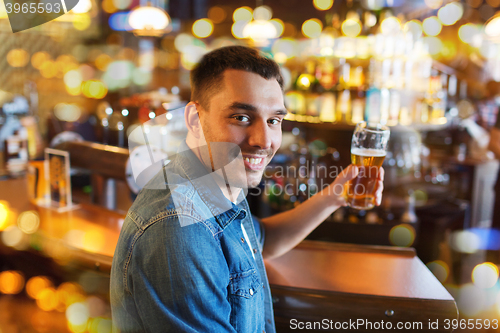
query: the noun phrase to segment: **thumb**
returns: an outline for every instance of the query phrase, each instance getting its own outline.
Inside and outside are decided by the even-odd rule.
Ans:
[[[342,185],[349,181],[349,180],[353,179],[357,176],[359,172],[359,168],[355,165],[350,164],[347,168],[343,170],[341,174],[336,178],[335,183],[338,184]]]

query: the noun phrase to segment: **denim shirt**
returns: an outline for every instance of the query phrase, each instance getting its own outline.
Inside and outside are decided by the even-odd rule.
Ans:
[[[205,177],[208,173],[194,153],[184,144],[186,150],[172,158],[170,163],[150,181],[140,193],[128,213],[122,228],[113,259],[111,274],[110,297],[114,327],[123,333],[130,332],[275,332],[270,290],[261,252],[264,241],[264,230],[260,222],[251,216],[246,199],[235,205],[225,198],[215,182]],[[248,235],[250,246],[243,235],[242,224]],[[249,247],[253,249],[255,260]]]

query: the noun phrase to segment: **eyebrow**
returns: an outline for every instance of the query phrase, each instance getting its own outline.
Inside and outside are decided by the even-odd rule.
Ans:
[[[235,111],[236,110],[244,110],[254,112],[258,111],[257,110],[257,109],[254,105],[246,103],[239,102],[235,102],[231,104],[228,109]],[[279,109],[274,112],[277,115],[287,115],[288,113],[289,112],[285,109]]]

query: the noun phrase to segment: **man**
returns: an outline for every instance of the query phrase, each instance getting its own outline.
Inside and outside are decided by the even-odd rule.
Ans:
[[[246,188],[259,184],[265,168],[281,145],[281,123],[286,114],[283,97],[283,81],[278,65],[252,49],[240,46],[232,46],[215,50],[205,55],[191,74],[192,97],[185,110],[185,119],[188,130],[186,143],[171,161],[146,187],[139,195],[127,215],[114,256],[111,277],[111,302],[114,325],[122,332],[275,332],[271,297],[263,260],[284,254],[300,242],[329,215],[345,203],[341,193],[343,184],[357,175],[357,168],[349,166],[324,190],[294,209],[259,221],[251,216],[244,194]],[[378,178],[377,205],[381,201],[383,170]]]

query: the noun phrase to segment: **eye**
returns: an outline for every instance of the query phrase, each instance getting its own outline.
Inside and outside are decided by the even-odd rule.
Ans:
[[[268,122],[273,125],[277,125],[277,124],[281,123],[281,119],[270,119]]]
[[[241,115],[237,115],[232,118],[240,122],[249,122],[250,118],[247,116]]]

